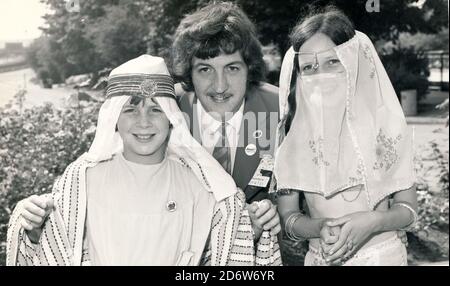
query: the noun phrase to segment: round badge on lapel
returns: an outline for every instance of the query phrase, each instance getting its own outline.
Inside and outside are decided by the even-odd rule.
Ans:
[[[257,139],[261,138],[263,133],[262,130],[257,130],[253,132],[253,136],[256,140]]]
[[[176,202],[174,201],[169,201],[166,205],[166,209],[170,212],[172,212],[176,210]]]
[[[245,148],[245,152],[247,156],[254,156],[252,155],[256,154],[257,149],[255,144],[248,144]]]

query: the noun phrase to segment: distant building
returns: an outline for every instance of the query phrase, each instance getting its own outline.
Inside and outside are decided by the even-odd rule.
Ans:
[[[7,52],[11,52],[16,53],[24,50],[24,48],[23,43],[19,42],[6,42],[5,45],[4,50]]]
[[[0,50],[0,72],[10,71],[13,70],[23,68],[27,65],[26,50],[21,42],[6,42],[4,48]]]
[[[11,57],[20,56],[24,55],[26,50],[25,49],[22,42],[6,42],[3,49],[0,49],[0,57]]]

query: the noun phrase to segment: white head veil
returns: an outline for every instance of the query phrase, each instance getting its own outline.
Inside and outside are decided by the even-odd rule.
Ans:
[[[392,85],[375,49],[370,39],[358,30],[352,39],[334,48],[337,55],[345,69],[346,90],[345,109],[341,126],[341,134],[337,142],[330,144],[310,144],[315,140],[313,135],[316,122],[306,114],[301,112],[302,108],[297,99],[297,110],[287,135],[285,135],[285,123],[289,108],[288,101],[294,64],[295,52],[292,47],[287,52],[283,61],[280,77],[279,102],[281,121],[278,130],[274,172],[277,183],[277,190],[286,189],[293,189],[321,194],[327,198],[350,187],[363,184],[366,190],[368,207],[373,208],[389,194],[412,187],[415,181],[411,138],[406,125],[406,121]],[[317,164],[318,153],[321,159],[332,160],[329,164]],[[296,98],[303,96],[297,87]]]
[[[233,179],[201,145],[191,136],[182,113],[179,108],[175,99],[175,92],[173,86],[173,81],[162,58],[146,55],[142,55],[123,64],[112,71],[108,80],[107,99],[100,108],[95,138],[88,152],[83,155],[84,159],[90,162],[98,162],[110,159],[115,154],[123,151],[123,143],[119,133],[115,131],[117,122],[123,106],[129,100],[131,95],[148,96],[153,96],[164,112],[173,126],[168,144],[167,157],[173,160],[177,160],[181,163],[188,166],[207,190],[213,193],[218,202],[236,193],[237,188]]]

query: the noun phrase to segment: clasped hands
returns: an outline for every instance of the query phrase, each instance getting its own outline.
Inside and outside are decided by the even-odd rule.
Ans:
[[[373,234],[380,231],[379,226],[379,218],[376,211],[365,211],[353,213],[336,219],[327,219],[323,222],[320,233],[320,252],[322,256],[329,265],[341,265],[351,258],[371,236]],[[407,239],[405,231],[397,231],[397,235],[406,246],[407,244]]]
[[[364,212],[357,212],[334,219],[327,219],[323,222],[320,233],[320,252],[322,256],[329,265],[341,265],[353,255],[367,240],[377,229],[377,220],[376,213],[371,211]]]

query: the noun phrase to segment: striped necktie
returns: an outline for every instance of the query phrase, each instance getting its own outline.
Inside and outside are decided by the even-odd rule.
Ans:
[[[213,156],[222,166],[230,175],[231,173],[231,159],[230,150],[227,137],[226,134],[226,129],[227,123],[223,121],[218,131],[220,132],[220,137],[215,147],[213,152]]]

